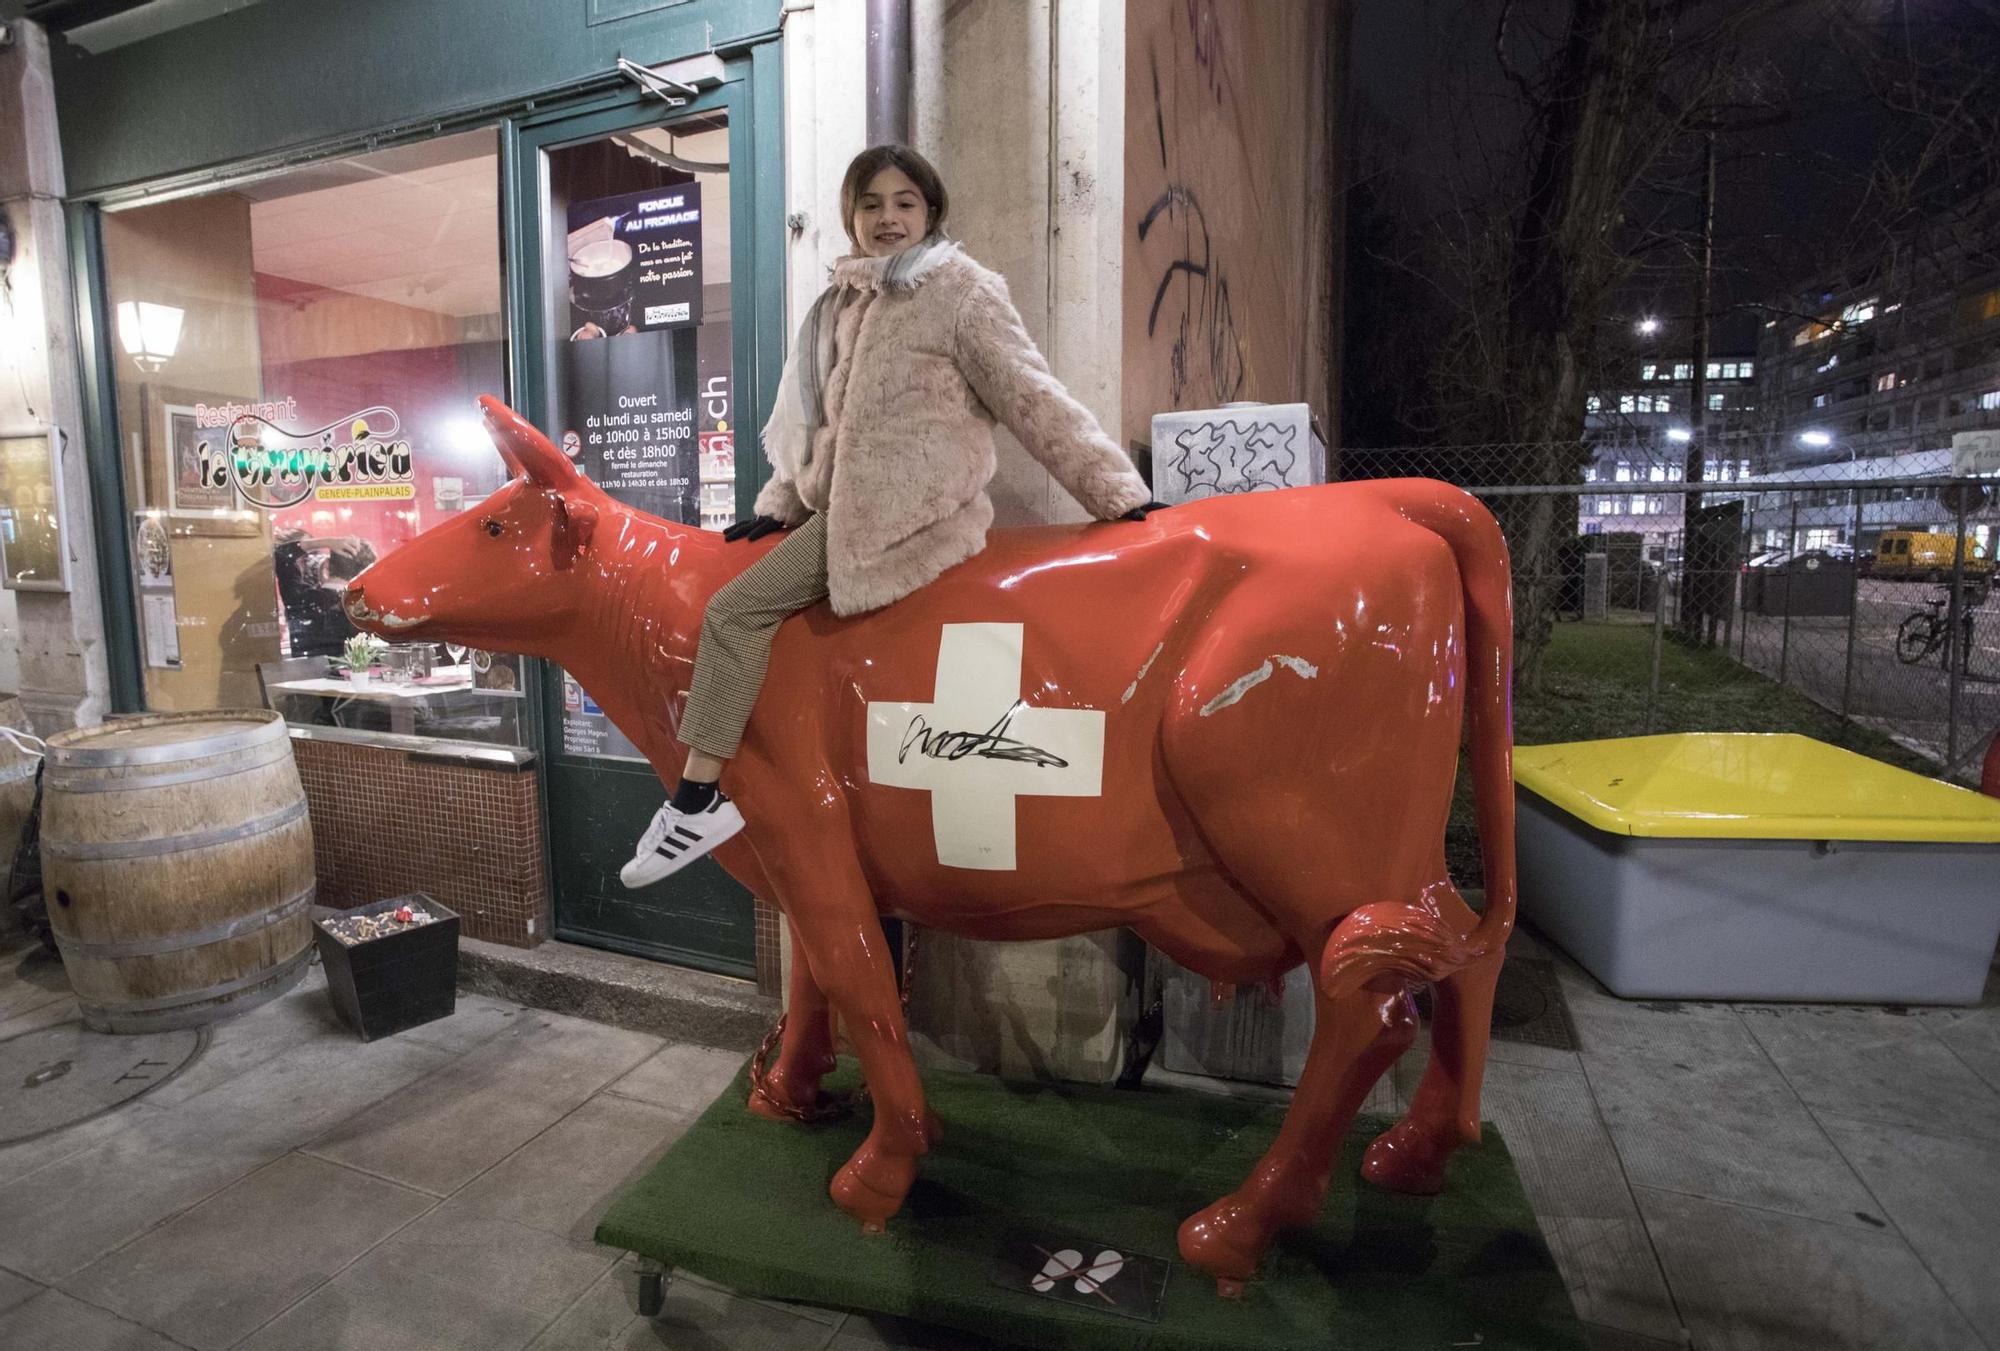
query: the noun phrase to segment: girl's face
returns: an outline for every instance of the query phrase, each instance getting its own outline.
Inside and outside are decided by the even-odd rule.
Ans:
[[[899,253],[921,241],[927,233],[929,207],[919,187],[901,170],[892,166],[883,168],[858,193],[852,225],[853,234],[865,256],[886,257]]]

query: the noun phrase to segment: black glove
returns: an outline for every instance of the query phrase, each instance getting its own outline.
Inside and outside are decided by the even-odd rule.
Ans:
[[[748,520],[739,521],[725,528],[723,538],[730,543],[740,540],[755,541],[767,535],[792,528],[784,522],[774,517],[760,515]]]
[[[1169,505],[1152,499],[1140,506],[1124,513],[1116,519],[1144,522],[1150,512],[1168,509]]]

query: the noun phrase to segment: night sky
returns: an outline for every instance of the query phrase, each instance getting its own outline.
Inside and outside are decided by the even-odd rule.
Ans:
[[[1826,2],[1797,4],[1761,29],[1751,55],[1755,96],[1784,111],[1783,124],[1722,136],[1718,142],[1714,342],[1718,351],[1753,348],[1764,303],[1880,259],[1882,244],[1880,172],[1904,164],[1932,135],[1925,124],[1883,112],[1851,54],[1825,39]],[[1352,75],[1356,166],[1408,213],[1448,211],[1490,200],[1507,176],[1522,171],[1523,100],[1502,71],[1493,46],[1500,0],[1411,0],[1404,4],[1357,3],[1353,15]],[[1964,77],[1964,63],[2000,63],[2000,2],[1986,0],[1871,0],[1882,41],[1866,52],[1878,80],[1899,56],[1915,70],[1937,66],[1941,80]],[[1634,193],[1630,215],[1690,242],[1653,251],[1618,302],[1618,309],[1679,319],[1683,334],[1693,314],[1700,158],[1692,137],[1685,150],[1660,162],[1653,187]],[[1510,53],[1525,68],[1570,12],[1564,0],[1531,0],[1518,6]],[[1990,73],[1976,101],[1995,93]]]

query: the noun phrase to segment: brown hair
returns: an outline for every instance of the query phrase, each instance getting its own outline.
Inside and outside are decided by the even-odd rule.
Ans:
[[[915,150],[899,144],[881,144],[866,149],[852,160],[844,177],[841,190],[841,211],[843,228],[858,249],[860,242],[853,234],[853,220],[860,195],[879,172],[886,168],[897,168],[916,184],[928,207],[927,235],[935,234],[942,229],[949,207],[948,193],[939,173],[927,159]]]

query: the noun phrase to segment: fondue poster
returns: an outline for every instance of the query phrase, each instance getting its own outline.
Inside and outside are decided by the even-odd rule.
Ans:
[[[695,183],[574,203],[567,218],[572,337],[611,336],[700,323],[702,276],[700,187]]]
[[[697,328],[702,318],[702,218],[698,184],[688,184],[578,202],[568,209],[568,290],[570,326],[559,412],[560,443],[590,478],[622,502],[674,522],[699,523]]]

